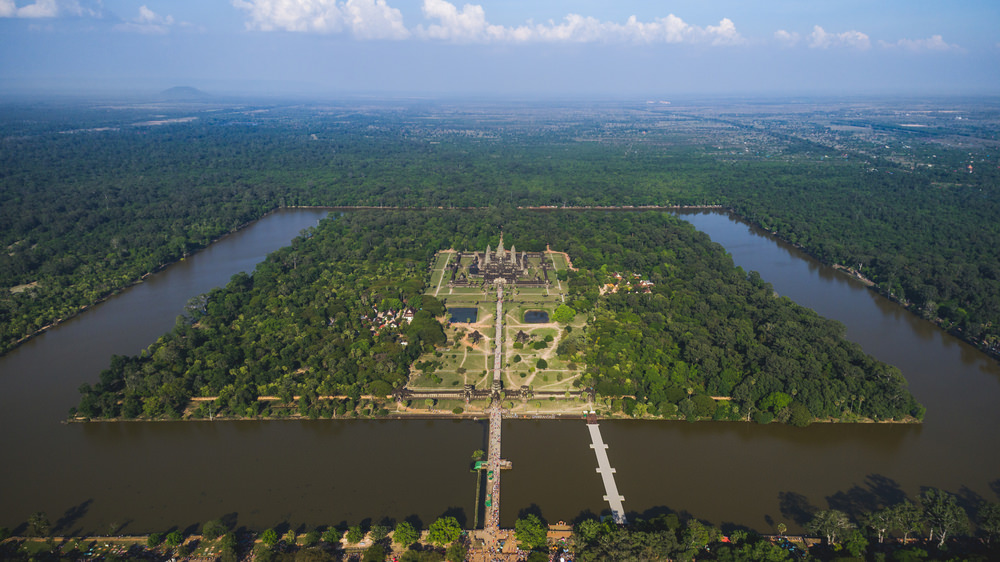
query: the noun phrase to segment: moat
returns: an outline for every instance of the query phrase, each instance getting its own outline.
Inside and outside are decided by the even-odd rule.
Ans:
[[[0,471],[7,482],[19,482],[5,493],[0,525],[14,526],[34,511],[45,510],[54,521],[64,518],[63,532],[101,530],[126,520],[130,532],[197,523],[234,512],[240,524],[261,529],[282,520],[309,525],[352,523],[368,517],[417,515],[425,524],[449,510],[472,521],[474,475],[468,472],[468,452],[486,443],[487,423],[464,421],[334,421],[145,423],[61,425],[82,381],[94,381],[112,353],[135,354],[171,327],[187,299],[222,284],[326,214],[323,210],[309,209],[277,212],[0,358],[2,415],[8,429],[8,461]],[[728,249],[741,267],[757,270],[779,293],[847,325],[847,334],[869,353],[900,368],[929,413],[921,426],[815,424],[807,429],[722,422],[601,422],[629,513],[671,508],[717,523],[736,522],[768,532],[777,521],[793,522],[796,501],[826,508],[829,497],[888,484],[914,495],[923,485],[990,496],[1000,455],[990,444],[1000,439],[1000,414],[992,406],[1000,396],[1000,370],[994,361],[869,291],[858,282],[818,263],[722,214],[691,213],[682,216]],[[502,526],[510,526],[519,510],[535,504],[548,519],[571,519],[582,512],[608,510],[583,421],[504,421],[503,455],[518,467],[504,474]],[[375,442],[394,459],[405,459],[405,476],[386,455],[370,453]]]

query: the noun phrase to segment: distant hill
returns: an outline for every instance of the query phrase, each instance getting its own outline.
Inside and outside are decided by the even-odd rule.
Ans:
[[[178,86],[160,92],[159,97],[163,99],[174,101],[187,101],[202,100],[210,98],[210,95],[194,87]]]

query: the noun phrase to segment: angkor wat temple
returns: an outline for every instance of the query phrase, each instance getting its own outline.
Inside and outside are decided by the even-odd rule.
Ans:
[[[503,283],[527,287],[545,287],[549,285],[548,274],[549,264],[544,253],[538,252],[534,253],[522,252],[518,254],[513,244],[509,251],[504,249],[502,237],[496,251],[487,246],[485,253],[474,252],[469,263],[467,254],[457,253],[455,262],[448,267],[452,270],[450,285],[457,286],[476,284],[481,279],[483,284]],[[531,279],[530,259],[536,262],[535,268],[540,269]],[[463,261],[467,261],[467,267],[463,267]]]

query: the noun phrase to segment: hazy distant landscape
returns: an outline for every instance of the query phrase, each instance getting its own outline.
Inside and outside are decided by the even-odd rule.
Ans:
[[[209,102],[6,106],[4,124],[3,263],[5,348],[276,207],[301,205],[406,207],[722,205],[830,264],[842,265],[871,280],[878,290],[989,352],[997,352],[1000,318],[1000,263],[996,211],[998,107],[987,99],[950,101],[782,102],[700,105],[692,103],[578,104],[527,106],[398,102],[302,105]]]

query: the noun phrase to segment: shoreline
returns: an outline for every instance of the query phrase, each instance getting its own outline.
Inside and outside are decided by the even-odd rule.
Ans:
[[[207,244],[195,248],[175,260],[157,265],[156,267],[122,286],[112,290],[90,303],[81,306],[71,314],[63,318],[59,318],[29,334],[22,337],[12,344],[10,348],[0,354],[1,357],[12,351],[24,343],[31,340],[64,323],[75,318],[89,309],[103,303],[117,295],[143,282],[149,277],[204,250],[223,239],[238,232],[263,219],[277,211],[289,207],[275,207],[257,218],[243,223],[231,230],[211,239]]]
[[[990,358],[1000,361],[1000,346],[990,348],[985,340],[975,340],[965,335],[961,330],[944,326],[944,320],[938,317],[932,319],[924,317],[921,310],[909,301],[905,301],[885,291],[879,284],[853,268],[837,263],[828,262],[818,257],[806,247],[798,243],[792,242],[784,237],[776,231],[767,229],[758,223],[747,218],[732,207],[721,208],[742,222],[805,254],[818,263],[831,268],[861,283],[871,290],[915,316],[920,320],[930,323],[959,340],[970,345]]]
[[[489,414],[484,412],[456,414],[452,412],[440,411],[436,412],[392,413],[384,416],[357,416],[313,417],[296,413],[288,416],[258,416],[254,417],[236,416],[216,416],[212,418],[181,417],[176,419],[164,418],[153,419],[143,418],[125,419],[121,418],[95,419],[75,417],[62,420],[62,424],[111,423],[207,422],[264,422],[287,421],[382,421],[429,420],[489,421]],[[725,420],[700,419],[690,422],[683,418],[668,419],[657,417],[636,417],[596,415],[597,421],[624,421],[664,423],[723,423],[752,424],[756,422],[744,420],[735,421]],[[587,420],[587,414],[565,413],[554,413],[542,413],[510,414],[505,416],[504,420],[525,421],[552,420]],[[902,420],[880,420],[863,419],[848,421],[834,418],[814,419],[810,424],[870,424],[893,425],[923,425],[922,421],[909,417]],[[786,423],[772,422],[764,425],[791,426]]]

